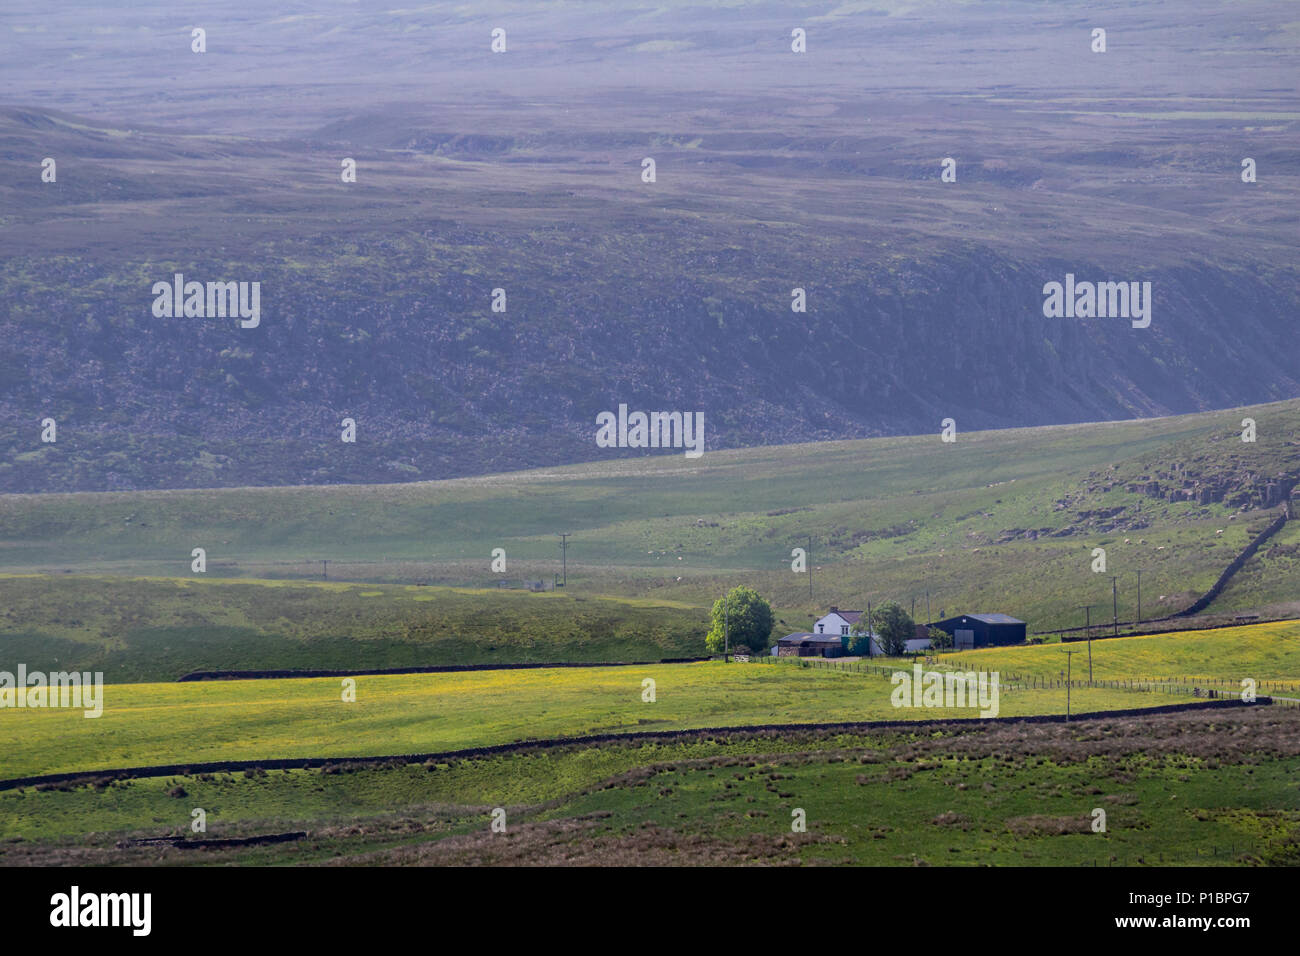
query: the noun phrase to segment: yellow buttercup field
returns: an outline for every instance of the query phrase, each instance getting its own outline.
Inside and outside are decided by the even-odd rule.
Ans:
[[[356,703],[345,703],[343,679],[330,678],[106,685],[103,717],[88,721],[76,710],[0,710],[0,777],[10,778],[51,773],[213,761],[424,753],[563,736],[766,724],[977,717],[979,712],[892,707],[888,677],[782,663],[712,663],[594,668],[564,668],[356,677]],[[1074,712],[1184,703],[1187,698],[1076,687],[1071,694]],[[1004,692],[1000,702],[1000,716],[1065,713],[1065,689]],[[654,681],[654,702],[647,701],[647,679]]]
[[[1097,680],[1149,678],[1208,678],[1236,681],[1246,678],[1267,682],[1290,683],[1300,690],[1300,620],[1210,630],[1092,641],[1093,675]],[[1065,644],[994,648],[942,655],[941,662],[965,669],[1001,670],[1005,673],[1057,678],[1066,667],[1065,647],[1082,652],[1073,658],[1073,678],[1087,677],[1088,645],[1083,641]]]

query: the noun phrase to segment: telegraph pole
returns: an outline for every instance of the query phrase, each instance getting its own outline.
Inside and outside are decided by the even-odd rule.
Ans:
[[[1085,609],[1086,613],[1085,635],[1090,641],[1090,611],[1092,607],[1097,605],[1079,605],[1078,608]]]
[[[927,589],[926,594],[927,620],[927,626],[933,623],[933,620],[931,612],[930,595],[929,591]]]
[[[1090,610],[1094,605],[1080,605],[1079,608],[1085,609],[1086,614],[1085,635],[1088,647],[1089,669],[1089,683],[1091,686],[1093,679],[1091,641],[1090,616]]]
[[[567,587],[567,537],[571,536],[571,533],[559,533],[562,540],[562,566],[563,582],[562,586]]]
[[[728,661],[729,647],[729,592],[724,594],[724,663]]]
[[[1080,652],[1073,650],[1066,650],[1067,660],[1067,709],[1066,720],[1069,721],[1070,717],[1070,681],[1072,657],[1074,654]]]
[[[1136,569],[1137,577],[1137,623],[1140,625],[1142,619],[1141,612],[1141,576],[1144,569]]]
[[[867,655],[869,658],[874,655],[875,644],[873,626],[871,607],[871,601],[867,601]],[[882,646],[882,655],[884,650]]]
[[[328,578],[327,568],[328,568],[328,559],[322,560],[323,570],[323,579],[327,580]]]
[[[1118,576],[1112,576],[1113,614],[1113,636],[1118,636],[1117,592],[1117,582]]]

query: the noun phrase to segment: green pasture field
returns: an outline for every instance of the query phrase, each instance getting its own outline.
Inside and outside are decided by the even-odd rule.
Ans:
[[[1075,725],[979,724],[934,731],[736,733],[523,752],[439,763],[168,777],[0,793],[0,863],[154,864],[267,863],[435,864],[502,863],[652,864],[847,863],[875,865],[1293,865],[1300,861],[1300,812],[1296,808],[1296,777],[1300,767],[1300,713],[1264,706],[1253,710],[1101,719]],[[307,830],[307,838],[273,846],[181,851],[134,841],[162,836],[222,839]],[[204,808],[208,830],[199,836],[189,831],[192,808]],[[489,824],[497,807],[506,813],[506,833],[492,833]],[[796,810],[804,811],[806,833],[791,831]],[[1105,831],[1094,830],[1098,810],[1105,811]]]
[[[597,668],[566,668],[356,677],[356,702],[343,702],[343,681],[333,678],[106,685],[102,717],[88,718],[74,709],[0,709],[0,777],[226,760],[414,754],[575,735],[789,723],[978,717],[978,709],[893,707],[888,677],[780,663],[706,663]],[[1108,689],[1075,688],[1070,701],[1075,712],[1167,705],[1186,698]],[[999,716],[1065,713],[1066,689],[1001,691]],[[643,701],[646,679],[654,681],[655,702]]]
[[[1249,678],[1259,681],[1280,682],[1300,689],[1300,620],[1207,630],[1093,640],[1091,644],[1093,675],[1097,680],[1118,680],[1140,678],[1208,678],[1233,681]],[[991,648],[937,655],[941,666],[964,670],[996,670],[1008,675],[1029,675],[1057,679],[1066,668],[1065,648],[1058,644]],[[1073,678],[1086,680],[1089,650],[1087,642],[1072,642],[1067,648],[1080,652],[1073,657]]]

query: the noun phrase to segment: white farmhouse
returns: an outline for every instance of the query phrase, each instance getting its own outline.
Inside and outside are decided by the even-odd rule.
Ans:
[[[846,610],[842,611],[836,607],[831,607],[828,614],[818,620],[814,625],[813,633],[819,635],[849,637],[851,627],[858,622],[864,612],[859,610]]]
[[[812,632],[817,635],[849,637],[852,628],[862,617],[865,612],[858,610],[843,610],[833,606],[826,615],[816,621]],[[906,652],[911,653],[926,650],[931,646],[928,637],[919,638],[906,641]],[[880,656],[883,652],[876,633],[872,632],[871,656]],[[918,635],[923,630],[918,627]]]

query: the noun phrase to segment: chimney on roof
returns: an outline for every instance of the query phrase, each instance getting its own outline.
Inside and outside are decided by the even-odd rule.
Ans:
[[[829,610],[832,614],[838,612],[838,608],[835,606],[831,606]]]

